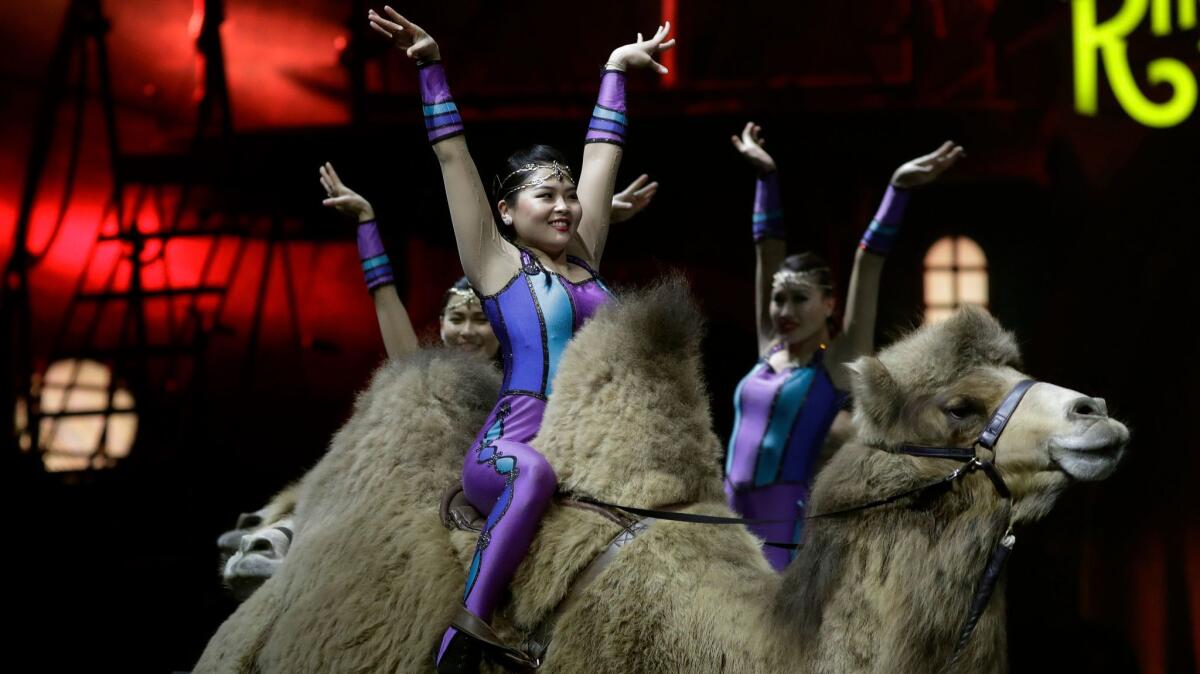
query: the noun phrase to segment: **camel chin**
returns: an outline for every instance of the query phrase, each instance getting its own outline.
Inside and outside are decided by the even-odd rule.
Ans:
[[[1111,419],[1101,419],[1091,424],[1082,433],[1054,436],[1049,441],[1049,454],[1055,464],[1072,479],[1085,482],[1103,480],[1112,474],[1123,457],[1130,431],[1121,423]]]
[[[223,578],[234,597],[239,601],[243,601],[251,595],[268,579],[276,572],[282,562],[280,559],[270,559],[264,556],[255,554],[244,555],[239,552],[229,559],[226,565]]]

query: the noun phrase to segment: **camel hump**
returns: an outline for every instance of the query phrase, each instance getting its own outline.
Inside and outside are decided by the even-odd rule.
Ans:
[[[721,447],[712,429],[708,395],[701,371],[700,346],[705,322],[683,276],[672,275],[648,288],[625,295],[621,300],[603,308],[574,338],[561,359],[540,433],[532,444],[548,458],[560,478],[560,490],[637,507],[652,507],[721,497],[719,466]]]
[[[605,352],[605,343],[619,340],[621,348],[638,350],[640,356],[647,353],[675,355],[697,349],[704,332],[705,320],[691,293],[688,281],[681,273],[671,273],[650,286],[621,296],[620,301],[607,305],[575,338],[575,342],[601,342],[601,344],[589,344],[581,349],[598,355]],[[614,323],[619,324],[626,332],[620,333],[606,327]]]

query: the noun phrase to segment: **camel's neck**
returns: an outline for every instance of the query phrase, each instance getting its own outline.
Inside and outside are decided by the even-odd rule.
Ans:
[[[777,611],[798,628],[801,638],[819,649],[840,648],[842,653],[828,653],[822,661],[843,663],[831,671],[858,672],[887,661],[889,672],[937,672],[952,654],[980,578],[1007,523],[1007,512],[982,475],[972,475],[948,492],[848,516],[814,521],[809,527],[805,548],[786,574]],[[963,655],[962,671],[1003,671],[1004,657],[1002,588],[998,588]],[[863,449],[855,483],[862,486],[861,502],[875,498],[904,490],[906,484],[921,484],[921,476],[904,475],[904,468],[914,465],[903,458]],[[812,510],[821,512],[824,499],[816,493]],[[871,460],[889,464],[871,468]]]

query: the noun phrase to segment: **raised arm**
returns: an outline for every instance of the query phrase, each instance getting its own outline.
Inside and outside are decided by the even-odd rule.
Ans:
[[[895,171],[878,211],[863,236],[856,254],[848,291],[842,335],[838,337],[830,348],[827,360],[834,382],[843,389],[848,382],[848,374],[844,365],[874,350],[873,338],[877,311],[879,283],[884,261],[897,236],[912,189],[931,183],[966,155],[964,149],[951,141],[947,141],[935,151],[905,163]]]
[[[372,206],[366,199],[344,185],[332,165],[327,162],[320,169],[320,179],[327,195],[323,204],[355,218],[358,223],[357,232],[358,247],[367,286],[372,295],[388,359],[397,360],[418,350],[418,339],[407,312],[396,291],[393,272],[381,240]]]
[[[473,286],[485,292],[498,288],[511,274],[511,264],[516,258],[515,249],[503,239],[494,223],[491,205],[475,164],[468,151],[461,117],[450,92],[438,45],[428,33],[390,7],[384,6],[386,18],[371,10],[368,17],[373,29],[384,35],[410,58],[417,62],[423,108],[428,137],[441,166],[452,224],[463,269]]]
[[[670,27],[668,23],[659,27],[653,37],[644,41],[640,32],[637,36],[637,41],[614,50],[605,66],[598,100],[590,120],[577,189],[583,212],[572,251],[584,259],[594,268],[599,267],[608,232],[615,181],[621,158],[627,122],[625,103],[625,72],[630,68],[652,67],[662,75],[667,69],[652,59],[654,55],[674,46],[674,39],[666,40]]]
[[[784,260],[786,247],[780,190],[776,162],[764,149],[766,141],[762,136],[762,127],[748,121],[740,137],[732,135],[731,140],[734,146],[743,157],[758,173],[752,220],[752,230],[756,253],[755,292],[754,304],[759,354],[764,356],[770,347],[775,332],[769,314],[773,275]]]

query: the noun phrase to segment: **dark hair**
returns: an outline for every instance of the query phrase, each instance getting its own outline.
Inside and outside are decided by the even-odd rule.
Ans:
[[[814,282],[826,296],[833,296],[834,288],[832,271],[827,262],[820,256],[810,251],[796,254],[788,255],[779,266],[778,271],[788,271],[813,274]],[[839,323],[835,318],[837,310],[827,320],[827,326],[831,335],[836,335]]]
[[[832,272],[827,262],[817,254],[810,252],[805,252],[786,256],[780,265],[778,271],[790,271],[800,273],[813,273],[815,280],[815,285],[819,286],[826,294],[831,294],[833,290]]]
[[[466,276],[462,276],[445,291],[440,305],[439,316],[444,316],[447,306],[455,290],[461,291],[464,290],[471,291],[473,290]]]
[[[520,191],[514,191],[506,195],[512,189],[528,179],[528,173],[516,171],[529,164],[548,164],[555,162],[565,167],[569,164],[563,152],[552,146],[541,144],[535,144],[512,153],[507,159],[493,181],[493,193],[496,200],[504,199],[510,208],[514,207]],[[502,234],[509,238],[512,234],[512,227],[503,225],[501,220],[497,220]]]

